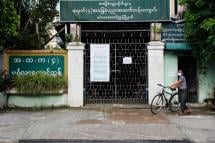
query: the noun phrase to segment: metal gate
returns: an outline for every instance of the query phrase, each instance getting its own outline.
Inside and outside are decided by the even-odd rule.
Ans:
[[[85,99],[84,97],[85,104],[100,103],[125,103],[123,104],[132,103],[136,104],[139,103],[148,103],[148,90],[147,56],[147,50],[145,42],[149,42],[145,41],[149,35],[149,31],[144,30],[140,30],[132,31],[127,30],[119,31],[121,30],[116,31],[106,30],[108,31],[100,30],[86,30],[82,32],[82,40],[86,45],[85,49],[84,74],[85,80],[84,78]],[[102,43],[100,44],[109,43],[110,45],[110,82],[90,82],[90,44],[92,43]],[[128,57],[132,59],[132,64],[123,64],[123,58]]]

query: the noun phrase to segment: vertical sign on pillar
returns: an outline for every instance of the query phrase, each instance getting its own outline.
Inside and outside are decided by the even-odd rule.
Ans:
[[[90,47],[90,81],[93,82],[109,82],[110,80],[110,45],[108,44],[91,44]]]

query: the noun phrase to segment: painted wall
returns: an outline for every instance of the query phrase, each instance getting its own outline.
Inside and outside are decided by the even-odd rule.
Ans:
[[[164,57],[164,85],[167,86],[171,85],[173,83],[177,80],[178,62],[178,57],[171,52],[165,52]],[[167,98],[170,98],[170,96],[167,96]],[[171,90],[168,91],[171,92]]]
[[[167,86],[171,84],[177,80],[178,63],[178,59],[177,55],[174,54],[170,52],[165,52],[164,57],[164,76],[165,76],[164,80],[164,84]]]
[[[68,97],[65,93],[65,95],[46,96],[26,96],[12,95],[9,97],[8,104],[9,107],[24,107],[22,108],[29,107],[35,107],[39,108],[44,107],[52,107],[67,106],[68,104]]]
[[[199,83],[199,102],[202,103],[203,103],[205,98],[208,98],[213,97],[212,93],[214,92],[213,89],[215,86],[215,61],[214,61],[210,62],[210,63],[207,68],[207,71],[205,75],[201,74],[198,75],[199,81],[198,79]]]

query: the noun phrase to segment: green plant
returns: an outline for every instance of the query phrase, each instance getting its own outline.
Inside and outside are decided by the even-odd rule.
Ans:
[[[72,42],[73,38],[73,34],[71,33],[66,33],[65,35],[65,39],[66,43],[71,42]]]
[[[185,0],[179,0],[179,5],[184,5],[185,4]]]
[[[153,32],[157,33],[161,33],[163,29],[161,28],[163,27],[154,26],[152,27],[153,31]]]
[[[17,3],[13,0],[1,0],[0,3],[0,38],[0,45],[3,49],[7,43],[8,39],[12,40],[11,39],[11,38],[18,35],[18,26],[20,23],[20,17],[17,12],[16,10],[15,3]],[[12,43],[11,41],[10,43]]]
[[[214,15],[215,11],[215,5],[214,0],[184,0],[186,6],[185,21],[185,36],[187,40],[192,42],[193,44],[194,42],[193,53],[194,55],[197,60],[198,66],[201,72],[205,72],[206,67],[207,67],[210,62],[215,60],[215,19]]]
[[[13,82],[14,86],[14,88],[19,92],[17,93],[26,94],[36,95],[43,94],[52,94],[59,93],[59,91],[67,86],[67,80],[63,77],[59,76],[47,75],[49,74],[36,73],[38,74],[31,75],[19,76],[15,77]]]

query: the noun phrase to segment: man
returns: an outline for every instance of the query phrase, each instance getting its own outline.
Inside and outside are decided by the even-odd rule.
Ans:
[[[186,106],[187,96],[187,86],[186,79],[183,74],[183,72],[184,71],[180,70],[178,72],[179,79],[174,83],[170,86],[170,87],[174,89],[177,88],[178,88],[179,98],[179,100],[181,104],[180,107],[181,105],[181,113],[178,114],[180,115],[184,115],[190,113],[191,113],[191,109],[190,109]]]

